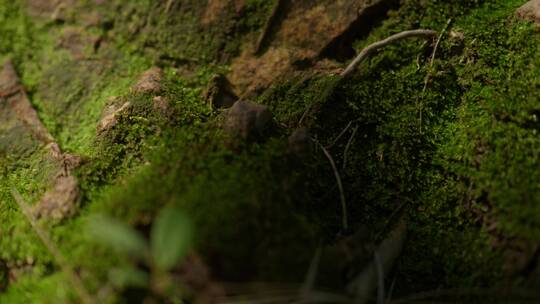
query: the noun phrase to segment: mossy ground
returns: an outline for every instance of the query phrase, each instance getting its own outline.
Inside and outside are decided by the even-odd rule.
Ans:
[[[364,40],[355,42],[356,49],[401,30],[423,27],[442,31],[452,17],[448,31],[463,32],[463,42],[444,35],[431,67],[432,48],[415,39],[385,49],[363,65],[354,77],[338,84],[335,76],[303,74],[275,84],[257,99],[271,108],[276,122],[267,139],[231,149],[220,127],[221,113],[206,106],[200,94],[213,73],[226,70],[228,60],[238,54],[242,39],[256,35],[271,7],[264,1],[250,1],[244,16],[229,18],[226,10],[221,17],[231,23],[208,26],[202,35],[197,21],[205,5],[198,1],[177,1],[184,18],[164,17],[164,5],[148,1],[113,1],[104,8],[101,22],[81,30],[106,37],[99,50],[86,49],[83,61],[55,44],[66,26],[82,26],[82,17],[68,12],[65,24],[29,19],[21,2],[0,1],[0,34],[11,42],[0,45],[0,57],[12,57],[39,115],[64,150],[83,156],[85,163],[77,172],[83,192],[79,216],[46,228],[93,293],[100,290],[111,266],[132,263],[89,240],[85,231],[87,219],[98,212],[113,215],[145,233],[161,206],[176,204],[192,217],[197,233],[195,249],[207,259],[216,275],[225,280],[267,280],[300,282],[320,241],[331,244],[341,228],[339,195],[331,167],[320,149],[300,162],[287,152],[287,138],[307,111],[303,122],[322,145],[329,145],[350,122],[351,129],[329,149],[341,171],[352,229],[365,231],[370,242],[379,242],[389,216],[403,203],[409,216],[408,242],[393,273],[398,295],[443,287],[487,287],[509,283],[530,285],[536,269],[519,269],[511,275],[502,271],[504,248],[493,248],[494,238],[517,239],[539,244],[540,183],[539,95],[539,34],[531,24],[513,18],[513,11],[525,1],[424,1],[408,0]],[[33,269],[0,295],[0,303],[66,303],[78,301],[69,285],[12,200],[11,189],[15,187],[32,203],[45,191],[47,175],[41,149],[19,158],[0,157],[0,259],[19,265],[33,264]],[[152,109],[152,95],[131,93],[130,88],[138,75],[154,64],[165,68],[164,94],[172,103],[172,119],[165,119]],[[105,137],[96,137],[96,125],[106,102],[115,95],[134,104],[120,119],[120,123]],[[344,151],[355,127],[356,133],[343,165]],[[179,65],[195,71],[190,77],[179,73]],[[108,299],[121,301],[121,293]],[[487,228],[496,223],[496,233]]]

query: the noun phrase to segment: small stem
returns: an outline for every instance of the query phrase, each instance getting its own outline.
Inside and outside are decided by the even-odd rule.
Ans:
[[[356,126],[353,130],[353,132],[346,145],[344,152],[343,166],[342,171],[345,172],[348,160],[348,153],[353,140],[358,130],[358,126]]]
[[[76,291],[83,303],[88,304],[95,304],[97,303],[86,289],[82,281],[73,268],[69,264],[66,259],[52,241],[45,231],[39,224],[31,213],[29,205],[24,200],[18,191],[13,188],[12,191],[12,195],[19,206],[21,210],[42,242],[61,268],[63,272],[67,275]]]
[[[347,208],[344,191],[342,181],[336,165],[334,160],[331,155],[325,147],[320,143],[316,140],[313,141],[321,148],[321,149],[329,161],[331,165],[336,179],[340,194],[340,198],[342,210],[342,226],[345,232],[348,230],[348,219]]]
[[[341,137],[345,135],[345,134],[349,129],[352,125],[353,121],[350,121],[347,125],[333,141],[325,148],[330,149],[341,139]]]
[[[421,97],[422,99],[420,103],[420,113],[419,117],[420,125],[420,132],[422,132],[423,110],[423,101],[424,97],[433,69],[434,62],[438,48],[444,34],[451,23],[452,19],[450,18],[443,29],[440,33],[436,42],[435,46],[431,56],[429,69],[427,74],[425,78],[424,85],[422,91],[422,95]]]

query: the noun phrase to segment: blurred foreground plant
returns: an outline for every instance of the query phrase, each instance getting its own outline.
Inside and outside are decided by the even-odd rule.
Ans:
[[[192,227],[190,221],[184,213],[175,207],[166,207],[160,211],[153,224],[150,233],[149,241],[138,231],[126,224],[116,219],[103,215],[91,217],[88,227],[89,233],[96,241],[113,249],[120,254],[128,256],[135,262],[130,266],[114,268],[109,272],[109,279],[116,288],[133,288],[147,290],[151,297],[171,297],[177,288],[173,284],[174,278],[173,271],[187,255],[192,242]]]

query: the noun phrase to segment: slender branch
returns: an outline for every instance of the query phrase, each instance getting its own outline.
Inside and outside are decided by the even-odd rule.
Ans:
[[[314,140],[315,142],[321,149],[329,161],[332,167],[336,179],[340,194],[340,198],[342,210],[342,226],[345,232],[348,230],[348,217],[347,208],[344,191],[342,181],[336,165],[334,160],[331,155],[325,147],[320,143],[316,140]]]
[[[452,19],[450,18],[443,29],[440,33],[438,37],[431,56],[429,70],[425,77],[424,84],[422,91],[422,99],[420,105],[420,115],[419,119],[420,123],[420,131],[421,129],[423,118],[423,98],[432,74],[433,67],[437,51],[441,40],[448,27],[450,26]]]
[[[431,70],[434,64],[435,59],[437,51],[441,41],[444,34],[448,28],[452,21],[451,17],[447,22],[444,29],[441,31],[438,37],[435,45],[430,60],[430,70],[426,76],[424,85],[422,93],[423,91],[424,93],[426,89],[430,78],[431,76]]]
[[[73,269],[42,227],[39,224],[32,214],[28,205],[17,190],[13,188],[12,191],[12,195],[23,213],[42,242],[72,283],[76,291],[83,303],[88,304],[95,304],[97,303],[84,286],[83,282]]]
[[[360,53],[351,63],[341,74],[341,77],[345,78],[351,75],[360,63],[361,63],[372,54],[379,49],[395,42],[406,38],[415,37],[431,38],[436,36],[437,32],[432,30],[420,29],[405,31],[391,36],[383,40],[374,43],[363,49]]]
[[[433,66],[437,51],[440,43],[445,32],[446,32],[452,21],[451,17],[447,22],[444,28],[440,33],[436,42],[432,56],[430,62],[430,67],[432,67]]]
[[[343,168],[342,167],[343,173],[346,169],[346,168],[348,160],[348,153],[352,144],[352,142],[358,130],[358,126],[356,126],[353,130],[353,132],[350,137],[347,143],[344,151]]]
[[[328,145],[325,147],[328,149],[332,148],[341,138],[341,137],[345,135],[345,134],[349,129],[352,125],[354,121],[350,121],[347,125],[333,141]]]

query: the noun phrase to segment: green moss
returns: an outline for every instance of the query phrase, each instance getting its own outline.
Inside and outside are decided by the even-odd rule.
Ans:
[[[319,240],[332,244],[341,230],[339,195],[332,169],[320,149],[300,161],[288,153],[287,136],[300,125],[309,125],[312,134],[322,145],[330,145],[348,124],[352,126],[329,150],[340,168],[352,231],[364,226],[370,243],[380,242],[388,217],[404,202],[409,216],[409,240],[395,271],[398,293],[444,287],[482,287],[501,282],[501,252],[493,249],[486,227],[495,220],[502,235],[538,242],[539,188],[538,93],[530,88],[538,87],[538,42],[535,28],[510,16],[521,1],[419,1],[409,0],[365,40],[356,42],[358,48],[401,30],[419,27],[443,29],[449,17],[454,19],[449,29],[464,33],[464,45],[444,35],[432,68],[428,62],[432,49],[415,39],[389,47],[364,64],[355,76],[341,83],[336,76],[294,75],[287,82],[274,84],[258,101],[269,106],[277,123],[266,140],[231,148],[219,126],[223,116],[203,103],[201,93],[213,72],[228,69],[210,63],[225,62],[240,51],[238,47],[260,29],[271,7],[271,1],[247,1],[244,16],[236,16],[230,7],[219,17],[230,21],[205,28],[200,22],[206,2],[190,1],[175,4],[167,15],[163,4],[149,1],[108,1],[100,10],[103,19],[85,30],[104,36],[106,43],[96,52],[88,50],[86,60],[75,59],[54,44],[65,26],[27,19],[19,3],[0,3],[0,34],[11,42],[0,46],[0,55],[12,57],[42,119],[65,150],[84,156],[87,162],[77,171],[83,192],[80,215],[59,225],[46,227],[70,263],[81,269],[87,286],[95,293],[108,279],[108,270],[115,265],[129,265],[133,262],[109,251],[85,237],[86,219],[97,212],[113,215],[146,233],[157,211],[164,205],[178,205],[192,217],[197,233],[196,250],[208,260],[217,276],[229,280],[252,280],[300,281]],[[38,146],[16,159],[0,156],[0,174],[0,260],[23,263],[30,258],[36,262],[31,273],[21,277],[0,299],[10,303],[61,303],[75,300],[69,290],[55,287],[69,285],[12,200],[10,190],[17,187],[28,201],[35,202],[44,191],[52,168],[45,160],[44,152]],[[166,117],[153,110],[151,94],[134,94],[129,90],[138,75],[155,63],[165,67],[164,95],[171,103],[171,113]],[[113,95],[132,105],[119,119],[119,123],[107,134],[96,139],[96,127],[103,107]],[[178,76],[175,69],[182,64],[198,71],[191,80]],[[82,23],[69,11],[66,25],[73,26]],[[353,129],[357,131],[345,157],[345,150]]]

